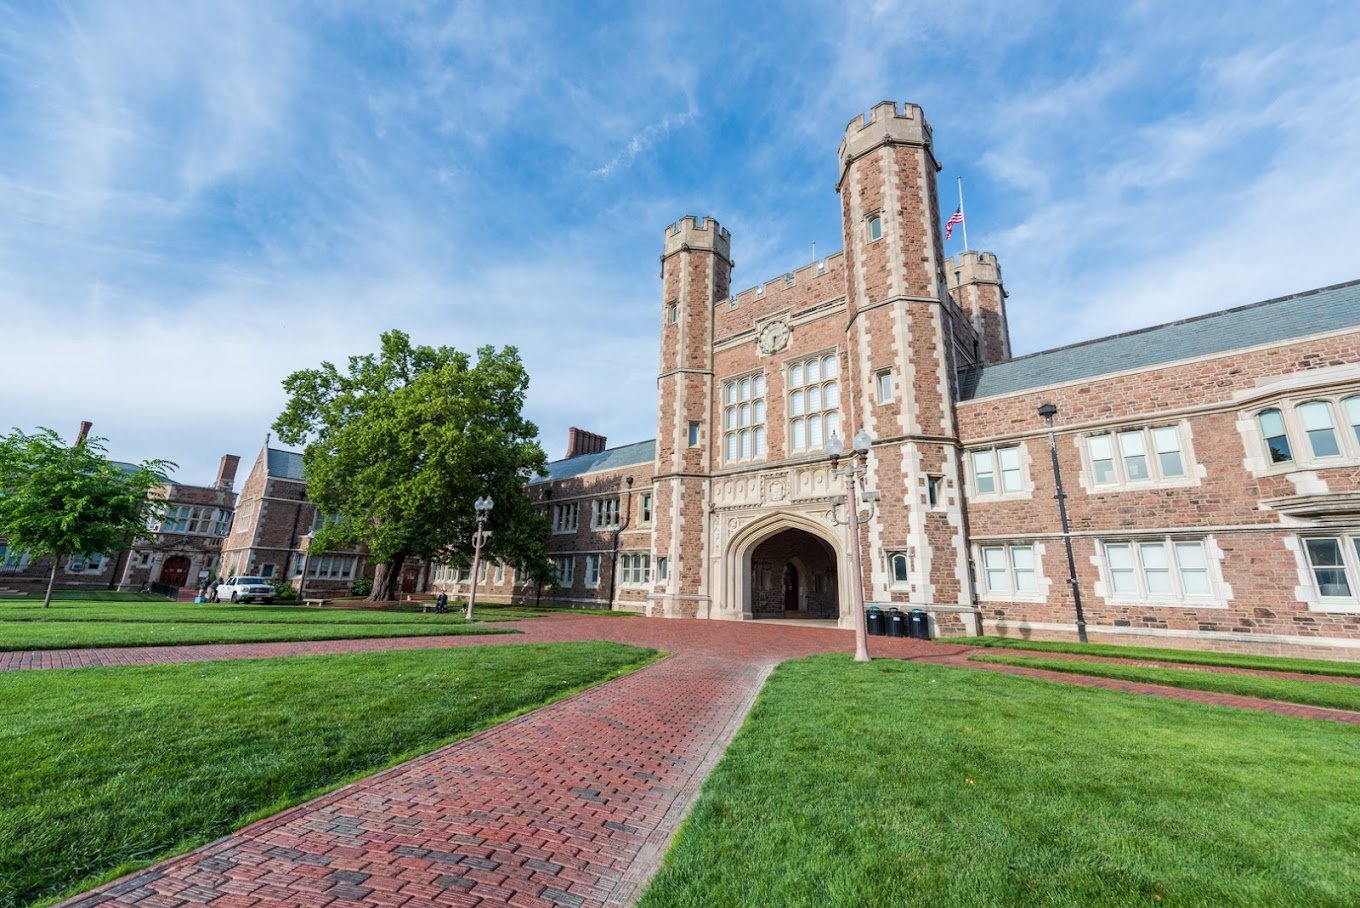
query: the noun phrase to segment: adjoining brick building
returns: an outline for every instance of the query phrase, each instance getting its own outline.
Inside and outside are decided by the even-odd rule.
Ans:
[[[354,582],[365,575],[365,551],[357,549],[308,554],[311,535],[325,518],[307,498],[302,454],[270,447],[267,439],[243,484],[235,518],[222,547],[221,576],[260,576],[270,580],[289,581],[296,588],[303,588],[305,571],[305,593],[327,596],[348,594]],[[402,586],[409,592],[416,590],[413,583]]]
[[[239,457],[230,454],[222,456],[217,477],[212,485],[200,486],[168,481],[150,492],[151,497],[167,501],[166,516],[128,550],[105,553],[78,553],[67,556],[59,566],[56,579],[57,589],[139,591],[153,588],[173,597],[180,588],[195,588],[202,579],[217,570],[223,541],[232,522],[236,498],[233,488]],[[46,586],[52,563],[50,557],[32,558],[27,553],[10,548],[0,536],[0,589],[28,593]],[[115,463],[130,472],[139,469],[133,464]]]
[[[549,546],[561,578],[557,601],[632,609],[659,616],[741,620],[769,617],[828,617],[848,627],[851,583],[846,529],[831,518],[832,497],[844,492],[824,448],[828,437],[870,433],[866,487],[882,494],[860,538],[865,598],[870,604],[927,610],[937,634],[1073,635],[1074,610],[1041,403],[1056,404],[1056,446],[1067,495],[1078,583],[1092,639],[1340,654],[1360,652],[1360,281],[1012,359],[1000,265],[990,251],[943,255],[931,131],[919,107],[883,102],[849,124],[837,158],[845,250],[732,296],[731,237],[711,218],[686,217],[666,229],[661,260],[657,439],[607,450],[601,437],[575,431],[568,454],[528,488],[553,522]],[[491,599],[519,593],[512,573],[482,588]],[[468,587],[445,572],[435,586],[460,593]]]

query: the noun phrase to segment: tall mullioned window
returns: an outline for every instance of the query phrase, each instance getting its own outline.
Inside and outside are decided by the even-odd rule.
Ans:
[[[971,452],[973,478],[975,491],[979,495],[993,495],[1018,493],[1024,490],[1023,472],[1019,446],[1008,446]]]
[[[1105,569],[1114,598],[1138,601],[1165,602],[1184,602],[1212,598],[1214,594],[1204,539],[1168,539],[1105,541],[1101,545]]]
[[[575,502],[553,505],[553,533],[565,533],[574,532],[578,529],[579,513],[579,503]]]
[[[724,413],[723,417],[725,462],[732,463],[763,457],[766,452],[766,427],[765,378],[763,374],[755,374],[725,382],[723,388]]]
[[[830,434],[840,432],[838,361],[834,353],[795,362],[788,367],[788,401],[790,450],[794,452],[821,450]]]

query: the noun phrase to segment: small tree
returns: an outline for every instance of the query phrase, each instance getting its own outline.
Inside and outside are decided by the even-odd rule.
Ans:
[[[451,347],[413,346],[405,333],[393,330],[382,335],[380,353],[350,357],[345,374],[330,363],[291,374],[283,381],[290,400],[274,426],[283,442],[302,446],[309,499],[324,513],[336,513],[338,520],[317,530],[311,544],[314,551],[359,544],[367,546],[378,565],[370,600],[393,599],[404,561],[411,557],[462,565],[470,558],[475,519],[473,500],[489,493],[496,501],[483,554],[519,566],[546,562],[547,525],[523,491],[526,479],[545,470],[546,459],[536,440],[537,428],[521,415],[528,378],[515,348],[479,348],[476,360]]]
[[[116,552],[128,548],[164,510],[164,502],[150,497],[151,492],[166,481],[164,473],[176,465],[164,460],[148,461],[131,470],[107,460],[102,438],[85,438],[69,448],[53,430],[42,428],[30,436],[17,429],[0,438],[0,532],[13,547],[38,557],[49,556],[53,559],[43,607],[50,607],[56,573],[62,560],[69,555]]]

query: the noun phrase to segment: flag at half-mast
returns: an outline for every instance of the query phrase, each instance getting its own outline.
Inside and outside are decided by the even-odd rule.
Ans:
[[[948,220],[945,225],[945,239],[947,240],[951,237],[954,227],[964,224],[964,217],[961,205],[952,216]]]

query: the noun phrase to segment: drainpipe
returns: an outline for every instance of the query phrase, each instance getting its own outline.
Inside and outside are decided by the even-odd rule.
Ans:
[[[616,588],[616,575],[621,533],[627,529],[631,518],[631,491],[635,478],[630,474],[625,479],[627,489],[624,496],[624,507],[623,519],[620,525],[614,532],[612,542],[609,599],[609,606],[612,611]]]

